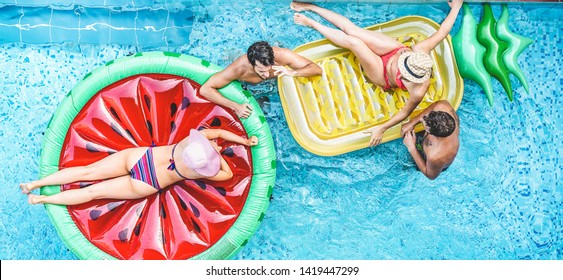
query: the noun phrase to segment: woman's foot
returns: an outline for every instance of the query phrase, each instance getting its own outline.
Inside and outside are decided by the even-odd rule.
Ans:
[[[304,15],[297,13],[295,13],[294,16],[294,21],[295,23],[303,26],[312,27],[312,26],[315,21],[311,19]]]
[[[43,203],[39,200],[43,197],[46,197],[43,195],[36,195],[31,193],[29,194],[28,195],[28,203],[32,205],[34,204]]]
[[[298,12],[309,10],[311,10],[315,5],[308,3],[297,2],[293,2],[290,4],[290,8],[295,11]]]
[[[20,188],[23,194],[28,194],[35,188],[32,181],[28,183],[22,183],[20,184]]]

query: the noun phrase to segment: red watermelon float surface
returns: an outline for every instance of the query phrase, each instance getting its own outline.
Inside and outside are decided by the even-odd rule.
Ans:
[[[210,102],[198,95],[201,84],[216,71],[217,67],[196,58],[170,53],[144,53],[111,62],[93,72],[73,89],[61,106],[77,108],[76,113],[59,108],[49,125],[45,136],[41,166],[41,176],[52,173],[54,150],[60,146],[56,165],[59,169],[90,164],[125,148],[172,145],[188,136],[190,129],[218,128],[230,131],[245,138],[255,134],[261,143],[254,148],[218,139],[223,156],[233,171],[233,178],[223,182],[204,180],[185,180],[169,186],[146,198],[133,200],[97,200],[74,206],[45,205],[61,237],[78,257],[88,259],[215,259],[232,258],[254,232],[265,215],[275,178],[275,160],[269,127],[259,109],[254,119],[240,121],[232,112]],[[77,182],[72,184],[42,188],[41,193],[46,195],[77,188],[85,188],[96,182]],[[226,97],[256,105],[252,97],[235,85],[228,93],[236,93]],[[148,63],[144,69],[125,71],[124,65],[145,65],[141,62]],[[98,91],[87,83],[89,79],[97,80]],[[64,137],[51,137],[67,128]],[[60,128],[61,120],[70,123]],[[253,153],[261,155],[256,162]],[[57,117],[61,110],[66,112]]]

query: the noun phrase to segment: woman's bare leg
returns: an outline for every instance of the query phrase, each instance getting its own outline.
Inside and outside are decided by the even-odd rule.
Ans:
[[[86,166],[81,166],[65,168],[36,181],[19,184],[23,194],[26,194],[37,188],[44,186],[65,184],[80,181],[89,181],[100,180],[122,176],[128,174],[127,165],[129,158],[132,154],[137,155],[139,159],[147,148],[134,148],[122,150],[98,161]]]
[[[294,16],[294,22],[301,25],[313,28],[335,44],[341,47],[349,49],[351,46],[351,41],[353,40],[352,36],[351,36],[340,30],[332,28],[327,27],[312,19],[305,16],[306,15],[296,13]]]
[[[348,35],[342,31],[324,26],[316,21],[301,14],[294,14],[294,21],[298,24],[310,27],[316,30],[323,35],[329,40],[340,47],[351,50],[359,60],[369,79],[373,82],[379,85],[385,85],[385,82],[383,73],[384,69],[382,60],[379,56],[370,50],[363,40],[353,36]]]
[[[157,192],[156,189],[143,182],[131,179],[131,176],[127,175],[100,182],[84,188],[63,191],[59,193],[49,196],[42,195],[28,194],[28,202],[31,204],[41,204],[46,203],[64,205],[76,205],[98,199],[135,199],[148,196]]]
[[[290,7],[297,12],[309,10],[316,13],[347,34],[359,38],[364,41],[369,48],[375,53],[380,56],[388,53],[397,48],[402,46],[397,40],[383,33],[364,29],[359,27],[353,23],[348,18],[329,10],[309,3],[291,2]]]

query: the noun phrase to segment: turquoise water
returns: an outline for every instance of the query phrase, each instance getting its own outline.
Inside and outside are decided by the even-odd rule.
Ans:
[[[563,59],[559,51],[563,48],[561,33],[563,6],[559,5],[526,5],[510,4],[510,30],[536,40],[518,59],[530,83],[530,93],[525,92],[515,77],[511,77],[515,96],[514,102],[509,101],[500,84],[493,79],[495,104],[490,108],[483,92],[475,83],[466,80],[464,98],[458,111],[461,121],[461,145],[457,158],[450,168],[434,181],[427,180],[415,167],[401,140],[335,157],[320,157],[307,152],[296,143],[288,128],[274,81],[250,87],[254,93],[271,97],[266,116],[271,128],[277,153],[277,178],[272,201],[262,225],[236,257],[244,259],[563,259],[563,189],[561,182],[562,80],[560,76]],[[84,75],[106,62],[133,52],[155,50],[175,51],[199,57],[224,67],[242,54],[253,41],[264,40],[281,47],[292,48],[321,37],[317,32],[293,24],[289,2],[261,4],[235,0],[235,4],[187,7],[193,20],[189,36],[175,37],[174,43],[157,46],[71,43],[42,45],[19,43],[0,44],[0,134],[3,171],[0,175],[0,259],[73,259],[77,258],[62,243],[42,206],[29,206],[17,186],[21,182],[37,178],[42,135],[50,118],[62,99]],[[422,15],[439,22],[444,18],[449,8],[444,4],[408,5],[390,5],[337,3],[323,5],[350,17],[357,25],[366,26],[407,15]],[[474,15],[480,17],[482,6],[471,4]],[[459,31],[460,15],[451,33]],[[500,16],[500,7],[494,5],[495,16]]]

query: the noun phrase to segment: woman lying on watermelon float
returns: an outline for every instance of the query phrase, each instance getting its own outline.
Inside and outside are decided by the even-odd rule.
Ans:
[[[76,205],[98,199],[136,199],[149,196],[168,186],[185,179],[208,179],[214,181],[227,181],[234,175],[229,166],[220,153],[221,149],[214,140],[218,138],[228,141],[248,146],[254,146],[258,144],[258,138],[254,136],[246,139],[231,132],[221,129],[206,129],[199,131],[191,128],[189,135],[177,144],[157,147],[148,147],[131,148],[120,151],[87,166],[80,166],[63,169],[34,182],[19,184],[23,194],[28,194],[28,203],[33,204],[41,204],[46,203],[64,205]],[[65,184],[82,181],[91,181],[108,179],[85,188],[75,189],[62,192],[49,196],[32,194],[31,191],[43,186]]]

